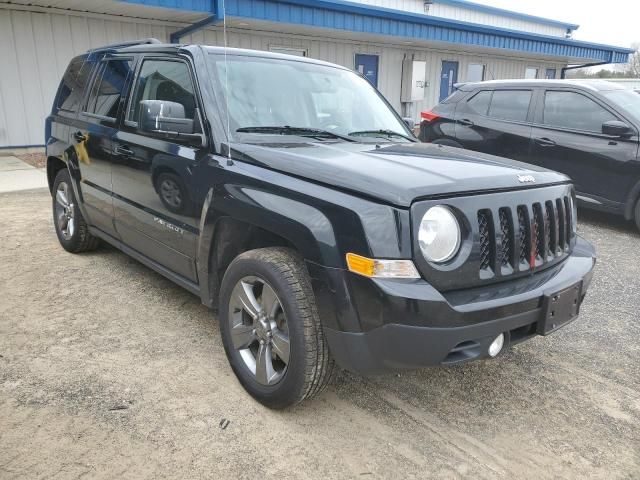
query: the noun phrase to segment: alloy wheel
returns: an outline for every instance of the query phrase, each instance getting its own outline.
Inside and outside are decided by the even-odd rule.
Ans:
[[[58,228],[64,239],[69,240],[71,239],[75,231],[75,207],[72,201],[70,187],[66,182],[62,181],[58,185],[56,192],[56,206],[55,210]]]
[[[245,365],[259,384],[267,386],[275,385],[282,379],[286,372],[290,359],[290,349],[289,330],[282,305],[272,287],[264,280],[255,276],[248,276],[241,279],[236,285],[231,295],[229,306],[229,317],[231,338],[233,346],[239,353]]]

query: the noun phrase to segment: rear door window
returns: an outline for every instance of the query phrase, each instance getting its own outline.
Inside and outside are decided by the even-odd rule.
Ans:
[[[118,113],[118,109],[127,78],[131,75],[133,63],[131,59],[113,59],[102,62],[93,85],[87,104],[86,113],[92,114],[97,116],[111,119],[115,119]]]
[[[93,68],[95,65],[95,60],[86,57],[73,60],[64,75],[57,98],[57,108],[63,111],[76,113],[79,109]]]
[[[488,115],[498,119],[514,121],[526,121],[532,96],[532,91],[528,90],[495,90],[493,94],[489,108]]]
[[[543,123],[550,126],[566,128],[600,133],[602,130],[602,124],[608,121],[617,120],[614,115],[594,101],[584,95],[575,92],[565,91],[547,91],[545,95],[543,115]]]
[[[487,115],[493,91],[480,91],[471,98],[467,103],[469,109],[470,109],[475,113],[482,115]]]

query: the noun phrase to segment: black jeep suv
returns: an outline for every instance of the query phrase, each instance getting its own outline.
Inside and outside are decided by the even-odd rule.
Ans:
[[[422,141],[458,147],[506,157],[556,170],[569,176],[575,184],[577,198],[581,206],[621,215],[628,220],[634,220],[640,230],[640,96],[612,82],[580,80],[512,80],[460,84],[454,94],[430,111],[423,112],[420,137]]]
[[[573,187],[564,175],[501,158],[418,142],[384,98],[362,77],[348,69],[313,60],[259,52],[197,46],[165,45],[149,41],[98,49],[73,59],[60,85],[51,115],[46,119],[47,168],[57,235],[65,250],[78,253],[96,247],[100,238],[199,296],[204,304],[217,309],[222,338],[231,366],[244,387],[263,404],[279,409],[319,393],[331,378],[335,365],[366,374],[494,357],[506,347],[538,334],[547,335],[575,318],[589,284],[595,260],[593,247],[577,236]]]

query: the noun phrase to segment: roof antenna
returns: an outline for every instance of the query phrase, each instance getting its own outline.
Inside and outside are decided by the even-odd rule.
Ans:
[[[231,139],[230,124],[229,101],[228,76],[228,68],[227,53],[228,43],[227,34],[226,11],[225,0],[222,0],[223,28],[224,55],[225,67],[225,93],[226,115],[226,124],[228,145],[227,146],[227,166],[233,165],[231,154]]]

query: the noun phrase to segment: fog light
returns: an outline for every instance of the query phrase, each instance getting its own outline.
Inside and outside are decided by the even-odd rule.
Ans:
[[[495,357],[499,354],[502,349],[504,345],[504,334],[501,333],[501,334],[496,337],[489,347],[488,352],[489,356],[491,357]]]

